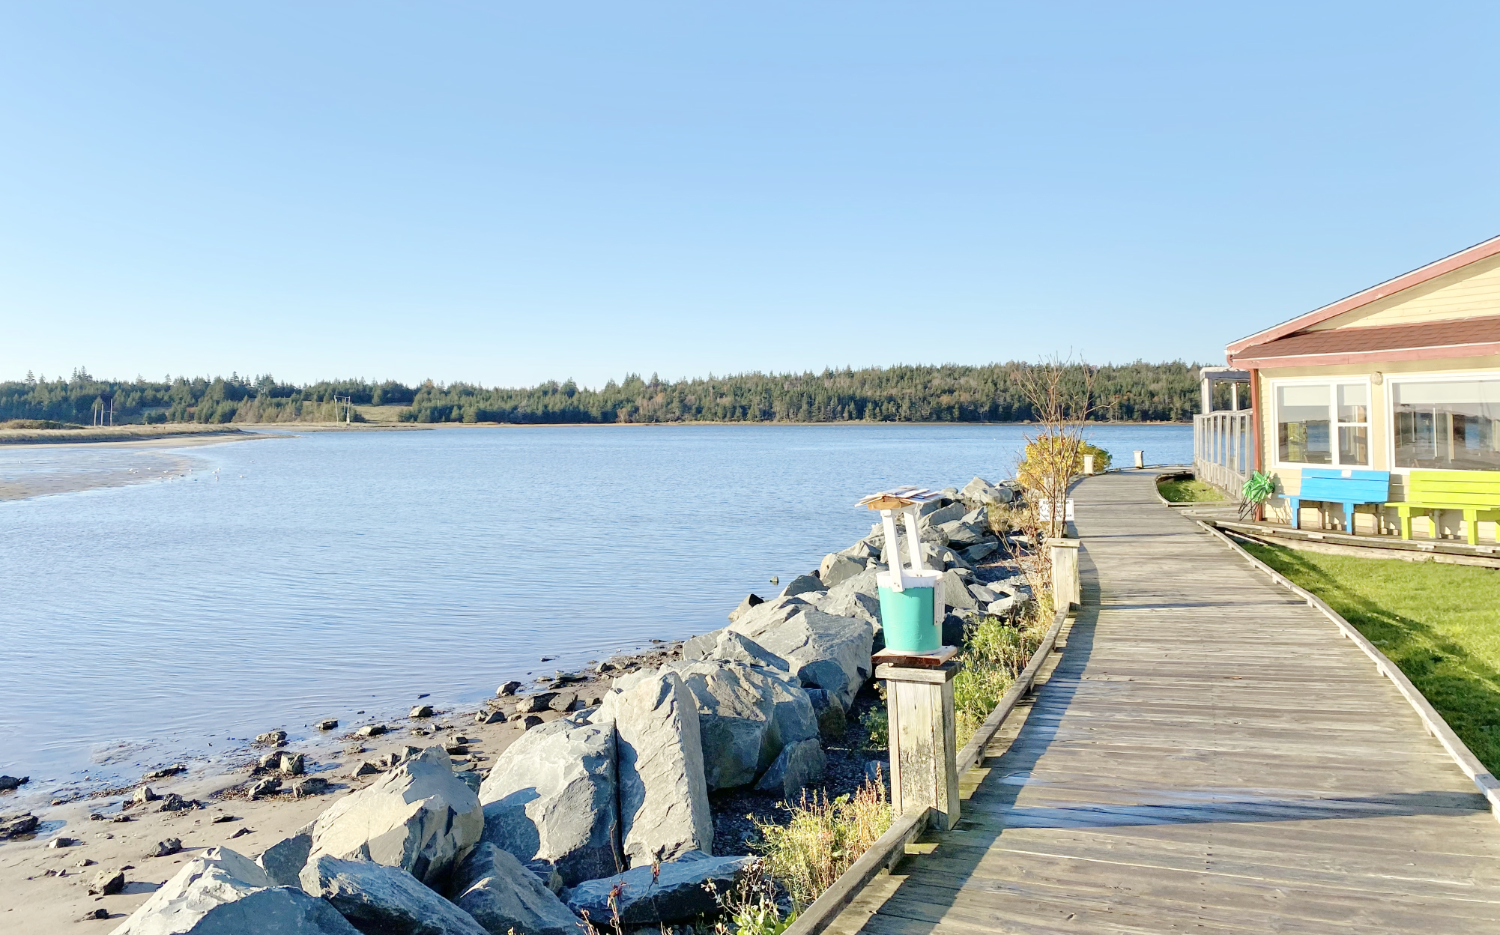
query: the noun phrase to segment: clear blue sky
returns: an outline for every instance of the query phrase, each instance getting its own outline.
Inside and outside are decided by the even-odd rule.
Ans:
[[[265,373],[296,381],[345,376],[517,385],[570,376],[591,386],[633,370],[667,376],[895,363],[982,362],[1064,353],[1099,362],[1182,358],[1221,363],[1224,343],[1500,232],[1498,7],[1491,4],[915,3],[79,3],[54,1],[0,5],[0,379],[86,367],[95,375]]]

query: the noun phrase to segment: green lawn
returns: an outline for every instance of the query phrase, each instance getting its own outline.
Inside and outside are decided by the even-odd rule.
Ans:
[[[1500,570],[1443,564],[1346,557],[1249,544],[1246,550],[1328,603],[1396,663],[1491,772],[1500,773]]]
[[[1172,502],[1201,502],[1222,501],[1226,499],[1218,490],[1205,483],[1195,479],[1167,480],[1158,483],[1158,490],[1165,499]]]

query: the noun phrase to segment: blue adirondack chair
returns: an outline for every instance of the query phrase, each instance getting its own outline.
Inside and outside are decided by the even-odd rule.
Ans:
[[[1292,528],[1300,528],[1300,501],[1305,500],[1342,503],[1348,534],[1357,534],[1354,521],[1354,506],[1362,504],[1384,505],[1389,499],[1389,472],[1346,469],[1303,469],[1301,473],[1301,487],[1297,496],[1287,496],[1291,506]]]

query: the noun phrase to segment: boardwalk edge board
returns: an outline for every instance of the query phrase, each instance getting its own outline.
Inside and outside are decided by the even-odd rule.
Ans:
[[[906,847],[927,828],[931,809],[896,817],[892,826],[786,929],[784,935],[819,935],[880,872],[889,870],[904,856]],[[1069,617],[1071,607],[1063,607],[1056,611],[1053,622],[1027,666],[957,757],[958,773],[963,774],[978,763],[985,749],[1019,702],[1032,687],[1042,666],[1050,655],[1062,627]]]
[[[1470,778],[1489,803],[1492,815],[1500,822],[1500,782],[1491,774],[1401,670],[1358,630],[1323,600],[1295,583],[1252,555],[1232,538],[1205,521],[1197,520],[1197,524],[1254,567],[1304,600],[1334,623],[1340,631],[1374,662],[1377,670],[1394,684],[1423,722],[1429,734],[1435,737],[1458,767]]]

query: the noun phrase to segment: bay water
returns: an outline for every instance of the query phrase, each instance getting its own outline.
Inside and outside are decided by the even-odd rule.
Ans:
[[[165,481],[0,502],[0,774],[33,775],[34,789],[135,778],[142,766],[217,754],[273,727],[304,736],[317,719],[400,715],[420,696],[440,707],[481,701],[502,681],[577,668],[615,652],[716,629],[748,591],[771,597],[784,584],[866,533],[874,517],[854,502],[865,493],[900,484],[961,486],[976,474],[995,482],[1011,474],[1025,440],[1022,425],[843,425],[476,427],[418,431],[320,432],[169,451],[83,447],[0,449],[0,482],[41,472],[160,471]],[[1179,464],[1191,460],[1191,426],[1092,427],[1089,438],[1127,466],[1133,449],[1144,449],[1148,463]]]

